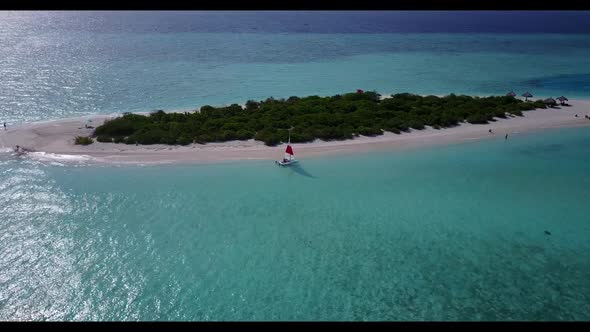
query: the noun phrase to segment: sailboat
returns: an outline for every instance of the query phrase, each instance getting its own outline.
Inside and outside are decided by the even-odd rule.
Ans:
[[[280,166],[288,166],[294,164],[298,162],[299,161],[294,158],[294,153],[292,148],[290,144],[290,130],[289,133],[289,137],[288,142],[283,159],[280,161],[276,161],[274,162]]]

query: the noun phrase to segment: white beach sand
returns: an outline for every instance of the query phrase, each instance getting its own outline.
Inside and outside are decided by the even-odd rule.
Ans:
[[[211,162],[254,159],[263,160],[275,160],[282,157],[285,146],[269,147],[258,141],[236,141],[220,143],[194,144],[183,146],[156,145],[142,146],[96,142],[87,146],[74,145],[74,136],[87,136],[92,134],[92,129],[85,129],[85,123],[96,127],[108,119],[116,116],[99,115],[76,118],[25,124],[5,129],[0,128],[0,147],[2,151],[7,151],[17,145],[35,151],[34,156],[63,160],[90,159],[98,162],[144,164],[186,162]],[[568,102],[572,107],[550,108],[523,112],[524,117],[511,117],[484,125],[475,125],[464,123],[457,127],[437,130],[428,127],[423,130],[413,130],[409,133],[395,134],[389,132],[377,137],[358,137],[352,140],[323,142],[318,140],[312,143],[292,144],[297,159],[302,159],[336,153],[348,153],[384,149],[399,149],[412,148],[427,145],[444,144],[509,135],[509,139],[516,139],[519,133],[531,131],[541,131],[548,128],[590,126],[590,120],[584,117],[590,114],[590,100],[573,100]],[[489,128],[493,130],[493,134],[488,133]]]

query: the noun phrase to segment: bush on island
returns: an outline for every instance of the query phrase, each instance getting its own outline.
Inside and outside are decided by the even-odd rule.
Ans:
[[[89,145],[93,143],[93,139],[90,137],[77,136],[75,139],[75,144],[78,145]]]
[[[414,129],[421,130],[428,126],[439,129],[452,127],[464,122],[482,125],[508,114],[522,116],[522,112],[547,107],[542,101],[526,102],[516,98],[503,96],[477,97],[451,94],[445,97],[423,96],[407,93],[399,93],[382,100],[376,91],[360,91],[327,97],[314,96],[302,97],[292,96],[287,99],[268,98],[262,101],[247,100],[244,107],[237,104],[219,107],[206,105],[200,108],[199,112],[167,113],[161,110],[153,111],[149,115],[127,114],[98,126],[94,134],[99,142],[184,145],[194,143],[219,142],[254,139],[272,146],[288,141],[290,127],[292,143],[312,142],[317,139],[328,140],[346,140],[358,135],[375,136],[387,131],[398,134]]]
[[[182,137],[178,138],[178,144],[183,145],[188,145],[192,143],[193,143],[193,139],[191,137],[187,136],[180,136]]]
[[[469,116],[468,116],[466,120],[468,122],[472,124],[487,124],[488,122],[488,116],[484,114],[473,114]]]
[[[114,136],[113,138],[113,142],[116,143],[124,143],[125,139],[123,136]]]

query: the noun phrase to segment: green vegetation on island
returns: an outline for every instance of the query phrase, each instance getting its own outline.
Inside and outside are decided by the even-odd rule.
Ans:
[[[131,144],[164,144],[175,145],[255,139],[271,146],[287,141],[289,128],[293,128],[291,132],[291,141],[295,143],[322,140],[346,140],[359,135],[370,136],[382,135],[385,130],[398,134],[414,129],[420,130],[428,126],[438,129],[455,126],[464,121],[474,124],[485,124],[498,118],[510,116],[522,116],[522,112],[547,107],[541,100],[527,102],[508,96],[475,97],[452,94],[444,97],[422,96],[406,93],[396,94],[382,100],[377,92],[360,92],[326,97],[313,96],[282,99],[269,98],[260,102],[249,100],[244,107],[234,104],[224,107],[202,106],[199,111],[180,113],[166,113],[161,110],[152,112],[148,115],[126,114],[97,127],[94,133],[97,141]]]
[[[88,145],[93,143],[93,139],[91,137],[77,136],[74,143],[77,145]]]

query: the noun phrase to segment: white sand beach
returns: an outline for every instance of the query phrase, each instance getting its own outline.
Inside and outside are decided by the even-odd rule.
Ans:
[[[85,129],[85,123],[95,127],[114,116],[110,114],[25,124],[11,127],[6,130],[0,129],[0,148],[4,151],[9,151],[17,145],[33,151],[37,156],[51,156],[62,160],[84,158],[100,162],[141,164],[191,162],[212,162],[238,160],[275,160],[281,158],[286,145],[268,147],[262,142],[252,140],[202,144],[193,144],[185,146],[154,145],[144,146],[96,142],[87,146],[74,145],[75,136],[89,136],[94,129]],[[349,153],[387,149],[405,149],[429,145],[444,144],[509,135],[509,139],[517,139],[519,133],[562,127],[590,126],[590,120],[584,117],[590,114],[590,100],[571,100],[568,107],[552,108],[523,112],[524,117],[511,117],[482,125],[475,125],[464,123],[456,127],[438,130],[428,127],[423,130],[413,130],[409,133],[395,134],[387,132],[383,136],[373,137],[358,137],[351,140],[326,142],[318,140],[312,143],[292,144],[297,159],[302,159],[336,153]],[[489,128],[494,133],[488,133]]]

